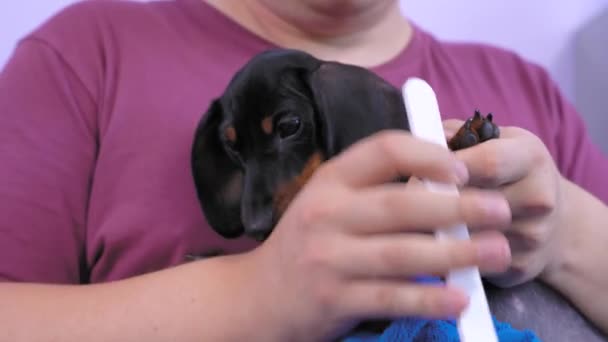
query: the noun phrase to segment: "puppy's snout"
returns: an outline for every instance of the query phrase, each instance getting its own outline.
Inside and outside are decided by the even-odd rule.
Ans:
[[[250,236],[250,237],[259,242],[262,242],[267,239],[267,238],[270,234],[270,231],[268,230],[265,230],[261,231],[254,231],[249,234]]]
[[[272,230],[273,223],[271,210],[261,210],[254,214],[245,215],[244,222],[245,234],[258,241],[262,241],[266,239],[270,234]]]

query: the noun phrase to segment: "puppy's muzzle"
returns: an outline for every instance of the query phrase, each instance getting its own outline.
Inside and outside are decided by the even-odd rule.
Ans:
[[[248,210],[245,207],[242,214],[243,219],[244,231],[245,235],[250,237],[258,241],[262,241],[266,239],[270,234],[272,230],[273,226],[273,217],[272,210],[268,209],[268,210],[261,209],[255,210]]]

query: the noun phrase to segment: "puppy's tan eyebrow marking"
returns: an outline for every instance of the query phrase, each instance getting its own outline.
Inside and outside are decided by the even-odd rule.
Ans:
[[[224,131],[225,138],[231,143],[233,144],[236,142],[237,136],[235,128],[231,125],[227,127],[226,127]]]
[[[270,117],[266,117],[262,120],[261,125],[263,132],[269,135],[272,133],[273,129],[273,124],[272,117],[268,116]]]

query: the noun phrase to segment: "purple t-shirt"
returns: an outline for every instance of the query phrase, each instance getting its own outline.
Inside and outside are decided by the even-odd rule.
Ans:
[[[237,252],[256,246],[248,240],[224,241],[209,228],[198,205],[190,169],[189,155],[195,126],[212,98],[220,94],[235,71],[254,54],[275,46],[251,33],[200,0],[145,2],[86,1],[65,9],[21,40],[0,78],[0,280],[66,283],[99,282],[129,277],[182,263],[187,253],[197,254],[218,247]],[[577,112],[560,94],[543,69],[496,47],[441,42],[417,26],[412,42],[400,55],[372,70],[398,87],[411,75],[426,79],[436,90],[444,118],[468,118],[476,107],[483,112],[493,112],[499,125],[518,125],[542,137],[564,175],[604,200],[608,200],[608,160],[593,146]]]

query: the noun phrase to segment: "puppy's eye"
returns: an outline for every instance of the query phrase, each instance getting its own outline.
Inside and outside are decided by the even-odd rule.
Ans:
[[[281,138],[286,138],[297,133],[300,127],[301,123],[300,118],[296,117],[286,117],[281,119],[280,119],[277,125],[277,130]]]

